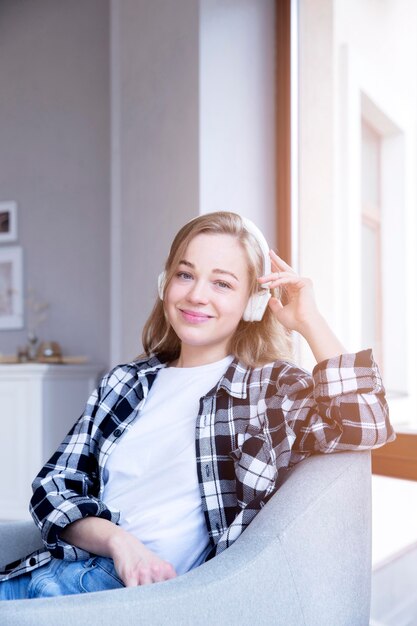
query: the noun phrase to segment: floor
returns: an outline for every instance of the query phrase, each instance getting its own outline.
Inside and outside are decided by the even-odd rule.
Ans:
[[[372,546],[372,562],[374,568],[382,564],[407,547],[417,542],[417,482],[373,475],[372,480],[372,509],[373,513],[372,532],[373,537]]]
[[[377,476],[373,476],[373,498],[372,502],[373,514],[373,565],[371,615],[371,626],[417,626],[417,482]]]
[[[371,626],[417,626],[417,543],[392,560],[374,570],[372,583]]]

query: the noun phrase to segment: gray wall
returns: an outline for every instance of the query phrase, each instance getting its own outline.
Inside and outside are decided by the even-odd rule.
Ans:
[[[58,340],[68,354],[85,354],[93,361],[106,365],[109,360],[109,319],[110,261],[109,257],[110,185],[109,8],[107,0],[1,0],[0,8],[0,200],[16,200],[18,204],[18,242],[24,249],[24,282],[26,288],[32,287],[51,305],[48,320],[39,330],[43,338]],[[16,331],[0,331],[0,353],[14,353],[17,345],[25,343],[26,329]]]
[[[112,174],[113,178],[112,213],[112,362],[131,359],[141,351],[141,331],[157,295],[157,277],[163,266],[173,234],[185,222],[199,214],[199,0],[124,0],[111,2],[112,46]]]

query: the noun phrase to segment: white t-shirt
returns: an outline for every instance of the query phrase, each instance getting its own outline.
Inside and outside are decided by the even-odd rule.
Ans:
[[[167,367],[160,369],[138,418],[122,438],[108,459],[104,472],[105,485],[103,499],[106,505],[121,512],[120,525],[135,536],[151,550],[172,564],[178,574],[184,573],[203,562],[209,550],[209,540],[203,512],[196,466],[195,433],[196,420],[199,410],[199,401],[220,379],[233,359],[232,355],[221,360],[207,365],[188,368]]]

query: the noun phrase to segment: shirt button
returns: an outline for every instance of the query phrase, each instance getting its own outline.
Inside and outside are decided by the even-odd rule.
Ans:
[[[116,438],[120,437],[122,431],[120,429],[116,429],[114,432],[114,437],[116,437]]]
[[[37,561],[35,557],[31,557],[29,561],[29,566],[33,566],[36,565]]]

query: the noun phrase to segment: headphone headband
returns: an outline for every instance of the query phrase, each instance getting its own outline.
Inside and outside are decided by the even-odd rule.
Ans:
[[[269,247],[267,242],[263,234],[259,228],[249,219],[245,217],[241,216],[245,229],[253,235],[257,241],[261,249],[263,257],[263,274],[267,274],[271,273],[271,262],[269,254]],[[268,289],[268,284],[262,286]]]

